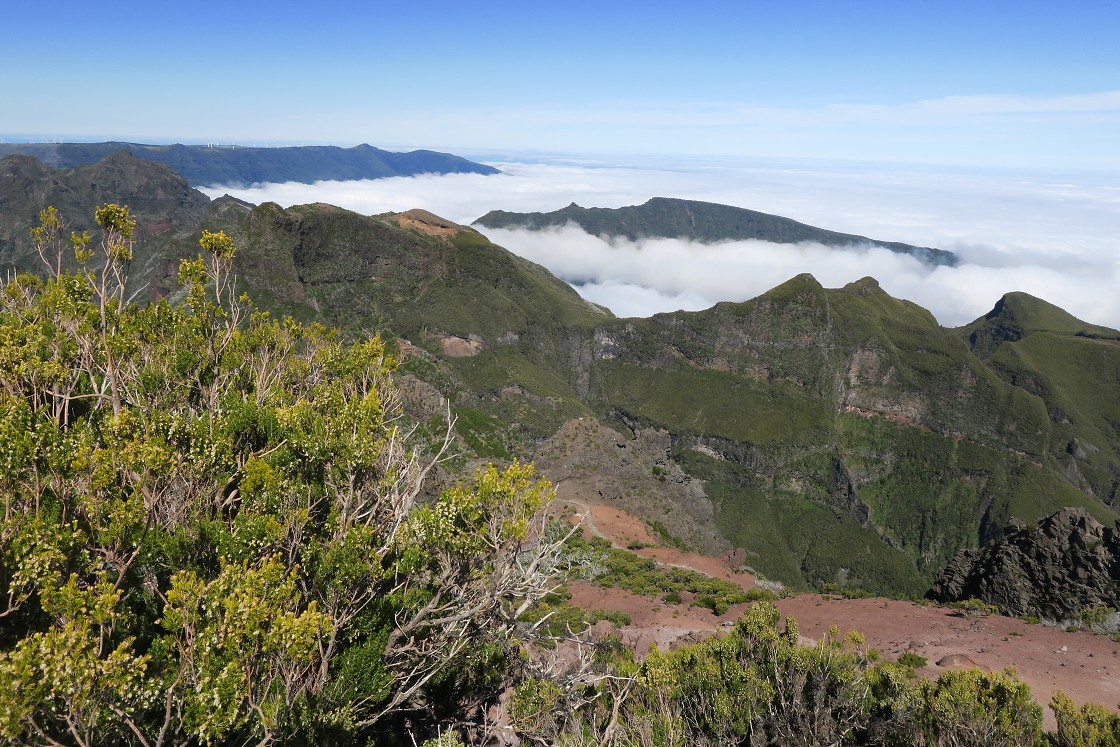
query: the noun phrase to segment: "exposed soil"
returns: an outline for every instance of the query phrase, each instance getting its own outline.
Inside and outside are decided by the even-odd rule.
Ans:
[[[1105,636],[1047,627],[997,615],[969,619],[949,608],[880,598],[848,599],[805,593],[776,601],[781,614],[794,616],[807,643],[817,640],[834,624],[842,633],[852,629],[864,634],[867,646],[892,659],[910,650],[928,660],[922,675],[934,678],[944,669],[977,666],[992,672],[1013,668],[1018,678],[1030,685],[1036,700],[1045,706],[1058,689],[1078,703],[1092,702],[1115,708],[1120,701],[1120,644]],[[730,624],[744,612],[747,605],[736,605],[720,618],[705,608],[691,607],[687,598],[679,605],[585,582],[571,582],[572,603],[583,607],[620,611],[630,615],[632,623],[619,631],[622,639],[642,657],[653,644],[661,648],[698,639]],[[619,547],[658,543],[644,521],[614,507],[577,505],[573,515],[591,514],[585,520],[585,531],[608,538]],[[636,553],[669,565],[679,565],[733,581],[748,589],[759,585],[752,575],[733,571],[725,560],[658,546],[639,548]],[[1046,728],[1054,728],[1053,713],[1046,708]]]
[[[387,216],[402,228],[416,230],[427,235],[445,237],[453,236],[463,230],[473,230],[442,218],[426,210],[420,209],[414,209],[404,212]]]
[[[455,358],[462,357],[472,357],[481,353],[484,348],[483,342],[479,339],[474,339],[470,337],[454,336],[441,337],[439,341],[443,351],[447,356]]]

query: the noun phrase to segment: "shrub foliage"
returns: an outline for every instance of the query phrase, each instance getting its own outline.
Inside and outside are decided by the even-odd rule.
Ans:
[[[88,235],[63,237],[65,223],[55,210],[44,211],[33,236],[48,269],[43,277],[17,275],[0,288],[0,741],[12,744],[233,744],[354,740],[396,731],[406,714],[431,713],[437,688],[441,706],[474,698],[486,679],[449,676],[486,651],[504,660],[516,618],[550,589],[559,546],[542,529],[542,510],[552,494],[527,465],[484,469],[471,486],[450,488],[433,500],[419,500],[425,476],[438,454],[424,462],[410,447],[390,377],[395,363],[377,337],[350,344],[329,328],[273,318],[234,293],[232,241],[224,233],[202,233],[202,255],[179,266],[182,300],[135,304],[124,295],[136,223],[126,207],[106,204],[95,214],[102,231],[99,248]]]

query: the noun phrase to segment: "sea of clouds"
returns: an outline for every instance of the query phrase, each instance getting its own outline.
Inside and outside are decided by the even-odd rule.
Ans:
[[[827,287],[837,287],[870,274],[887,292],[929,308],[944,326],[960,326],[987,312],[1006,291],[1025,291],[1060,306],[1086,321],[1120,328],[1120,176],[1104,172],[1039,172],[908,167],[879,164],[736,159],[640,160],[630,162],[554,157],[489,162],[503,171],[502,175],[425,175],[365,181],[273,184],[203,189],[213,198],[228,193],[257,204],[271,200],[284,206],[323,201],[368,215],[419,207],[466,225],[491,210],[552,212],[573,202],[585,207],[617,207],[640,204],[655,196],[705,200],[776,214],[830,230],[955,251],[961,260],[956,267],[931,267],[909,256],[867,247],[840,250],[812,244],[787,245],[756,241],[704,244],[677,239],[626,240],[592,236],[573,226],[543,232],[481,229],[494,242],[545,267],[574,286],[586,298],[622,316],[644,316],[661,311],[702,309],[720,301],[748,300],[802,272],[810,272]]]

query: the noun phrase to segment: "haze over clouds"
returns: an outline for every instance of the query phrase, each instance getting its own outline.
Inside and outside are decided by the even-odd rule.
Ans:
[[[502,176],[427,175],[371,181],[217,187],[204,190],[214,198],[226,192],[255,203],[271,200],[286,205],[322,201],[370,215],[419,207],[466,225],[490,210],[551,211],[574,202],[586,207],[617,207],[641,203],[655,196],[706,200],[777,214],[827,229],[955,251],[962,259],[960,266],[931,268],[910,257],[872,248],[838,250],[812,245],[780,245],[753,241],[706,245],[676,239],[606,240],[571,226],[555,231],[484,230],[493,241],[544,266],[620,316],[643,316],[661,311],[704,308],[718,301],[750,299],[799,273],[807,271],[832,288],[871,274],[891,294],[928,307],[944,326],[958,326],[988,311],[1003,293],[1019,289],[1045,299],[1090,322],[1120,328],[1120,177],[1100,173],[958,170],[767,159],[660,161],[621,165],[550,158],[550,163],[497,162]]]

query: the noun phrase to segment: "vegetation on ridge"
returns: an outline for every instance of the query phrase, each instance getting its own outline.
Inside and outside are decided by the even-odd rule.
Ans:
[[[518,652],[511,638],[519,615],[551,589],[562,545],[541,523],[552,491],[526,466],[482,469],[471,486],[451,487],[429,502],[418,500],[433,459],[414,452],[400,419],[391,358],[377,336],[349,344],[328,328],[276,319],[233,294],[233,242],[225,233],[202,232],[205,256],[180,264],[184,301],[133,305],[124,296],[136,224],[127,208],[107,204],[96,211],[102,237],[95,252],[88,234],[61,235],[58,214],[44,209],[35,239],[46,259],[75,249],[80,271],[17,276],[0,286],[0,621],[0,739],[23,744],[219,744],[363,741],[372,734],[399,734],[406,714],[453,711],[490,694],[486,670],[500,671]]]

